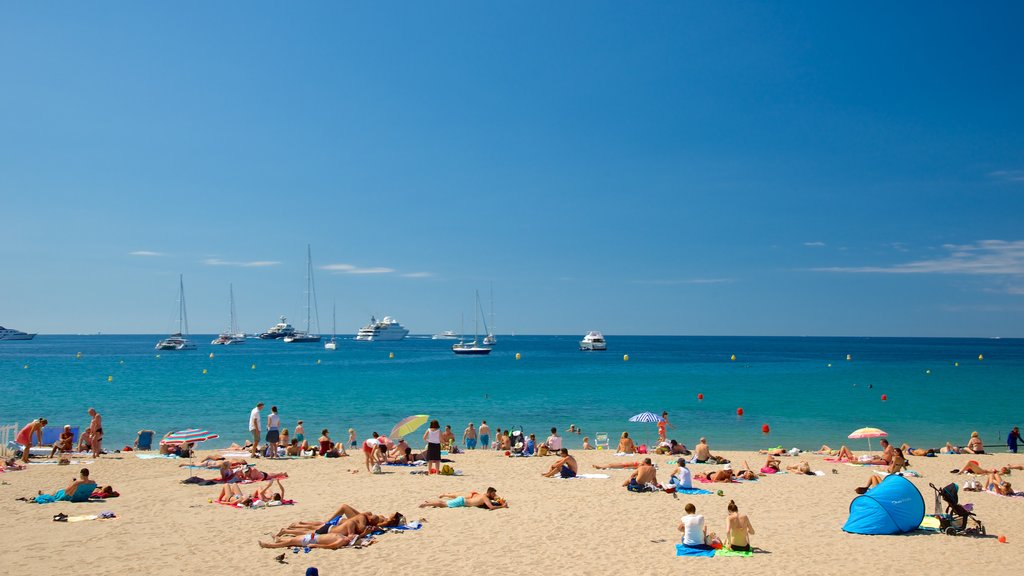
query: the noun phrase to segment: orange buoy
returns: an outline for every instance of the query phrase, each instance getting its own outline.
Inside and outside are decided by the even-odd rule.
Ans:
[[[736,413],[739,416],[743,416],[744,412],[743,408],[741,408],[743,407],[737,408]]]
[[[887,396],[888,395],[884,394],[880,396],[882,401],[887,401]]]
[[[704,395],[702,393],[698,393],[697,397],[699,401],[704,399]]]
[[[767,434],[770,432],[770,428],[768,424],[766,423],[762,425],[762,429],[761,427],[763,433]]]

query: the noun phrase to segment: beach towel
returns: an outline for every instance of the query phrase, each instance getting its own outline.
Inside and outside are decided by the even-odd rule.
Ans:
[[[676,556],[705,557],[714,557],[716,553],[715,549],[709,546],[703,547],[691,547],[680,543],[676,545]]]
[[[565,478],[555,477],[561,479],[606,479],[611,477],[608,474],[592,473],[590,474],[578,474],[574,477],[570,478]]]
[[[135,453],[136,457],[140,459],[177,459],[178,457],[177,455],[167,454],[143,454]]]
[[[45,504],[59,501],[82,502],[88,501],[90,496],[97,486],[95,483],[79,484],[74,493],[70,495],[65,494],[65,491],[62,489],[53,494],[41,494],[35,497],[33,501],[38,504]]]
[[[753,557],[753,551],[736,551],[728,549],[723,547],[723,548],[716,550],[715,555],[717,557],[727,557],[731,556],[738,557]]]
[[[710,495],[714,493],[707,490],[696,488],[677,488],[675,493],[686,495]]]

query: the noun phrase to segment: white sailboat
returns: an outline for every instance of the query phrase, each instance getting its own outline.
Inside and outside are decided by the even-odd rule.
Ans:
[[[487,355],[493,350],[489,347],[478,344],[478,331],[480,304],[479,294],[477,290],[476,295],[476,304],[474,318],[474,337],[473,341],[468,343],[463,340],[452,346],[453,352],[458,355]]]
[[[306,289],[307,301],[306,309],[307,315],[306,330],[303,332],[296,332],[283,338],[283,341],[287,343],[312,343],[321,341],[321,336],[317,333],[311,333],[311,315],[315,310],[316,314],[316,323],[319,333],[319,326],[318,311],[316,305],[315,284],[313,278],[313,266],[311,260],[311,250],[309,245],[307,245],[307,291]]]
[[[236,345],[245,343],[245,337],[244,333],[240,333],[237,326],[234,300],[233,295],[233,285],[229,284],[230,317],[228,330],[218,335],[219,336],[210,343],[213,345]]]
[[[336,339],[336,304],[332,304],[332,338],[323,345],[326,350],[336,350],[337,346]]]
[[[489,329],[485,321],[485,330],[487,333],[483,340],[483,344],[489,346],[494,346],[497,342],[496,338],[493,333],[494,325],[493,289],[493,283],[490,288],[490,309],[491,323]]]
[[[155,347],[158,350],[194,350],[198,347],[188,339],[188,330],[186,306],[183,285],[183,277],[179,274],[179,329],[177,333],[172,334],[166,338],[159,341]]]

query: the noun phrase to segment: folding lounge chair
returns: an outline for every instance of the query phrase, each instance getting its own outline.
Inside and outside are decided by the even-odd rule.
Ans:
[[[142,450],[147,451],[152,449],[153,439],[155,435],[155,431],[151,430],[139,430],[134,446],[138,450]]]

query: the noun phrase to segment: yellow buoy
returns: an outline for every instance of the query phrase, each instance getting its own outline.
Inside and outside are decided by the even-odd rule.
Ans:
[[[629,356],[630,355],[626,354],[623,357],[624,362],[629,360]]]
[[[731,361],[735,361],[736,359],[736,357],[734,353],[733,355],[731,355],[730,359]]]
[[[113,381],[113,377],[112,376],[108,376],[107,380],[108,382],[112,382]]]
[[[253,364],[251,365],[251,369],[255,370],[257,365]]]
[[[207,374],[207,370],[205,367],[202,371],[202,374]]]
[[[389,353],[389,358],[392,359],[394,358],[394,353],[392,352]]]
[[[214,353],[212,352],[209,354],[209,358],[212,359],[215,357]]]
[[[849,354],[846,355],[846,360],[849,361],[851,360],[851,355]]]
[[[76,358],[80,358],[82,357],[82,353],[80,352],[79,352],[76,354]]]
[[[521,354],[517,352],[515,356],[516,361],[521,359]]]
[[[983,355],[981,354],[978,355],[978,360],[981,361],[983,360]]]
[[[958,367],[959,366],[959,362],[955,362],[954,365],[956,367]]]

